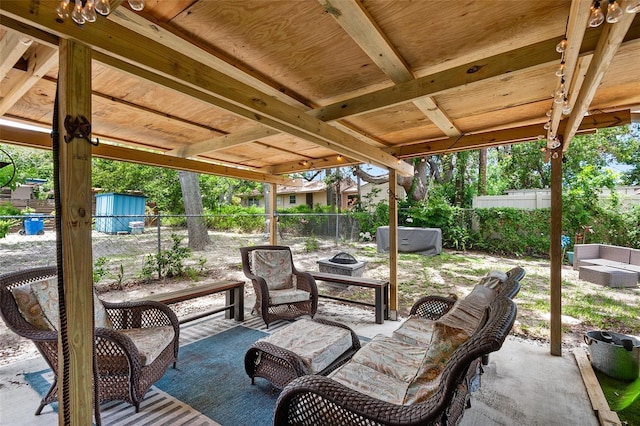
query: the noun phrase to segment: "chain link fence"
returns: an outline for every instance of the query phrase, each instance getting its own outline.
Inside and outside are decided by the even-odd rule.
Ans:
[[[92,245],[94,283],[122,285],[128,281],[146,278],[157,278],[161,273],[158,259],[169,262],[184,254],[184,248],[188,247],[187,215],[112,215],[114,216],[93,216]],[[268,244],[269,239],[266,215],[208,215],[201,216],[207,225],[211,243],[202,251],[195,251],[180,260],[188,273],[198,274],[206,270],[232,266],[239,268],[238,248],[245,245]],[[32,215],[26,216],[0,216],[0,221],[10,221],[11,225],[5,238],[0,238],[0,273],[56,264],[56,237],[54,215]],[[278,241],[283,244],[302,240],[308,244],[317,244],[317,240],[353,241],[358,239],[359,229],[358,222],[348,215],[334,214],[282,214],[277,216],[278,224]]]

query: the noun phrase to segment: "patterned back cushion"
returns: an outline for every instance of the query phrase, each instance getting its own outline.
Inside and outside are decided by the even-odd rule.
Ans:
[[[39,330],[52,330],[54,329],[45,315],[36,297],[31,288],[31,284],[25,284],[23,285],[12,289],[12,294],[15,300],[19,310],[25,320]]]
[[[294,288],[294,281],[292,273],[292,264],[289,250],[264,250],[256,249],[251,252],[250,261],[250,268],[252,273],[265,279],[269,289],[273,290],[277,290]]]
[[[59,325],[59,306],[57,278],[53,278],[31,283],[30,287],[40,307],[50,326],[50,329],[58,329]],[[95,327],[100,327],[111,328],[111,323],[106,312],[106,310],[94,290],[93,292],[94,314]]]

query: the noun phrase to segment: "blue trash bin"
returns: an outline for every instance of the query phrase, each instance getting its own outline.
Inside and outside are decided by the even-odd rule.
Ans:
[[[26,235],[40,235],[44,234],[44,218],[40,216],[33,215],[28,217],[24,219],[24,230]]]

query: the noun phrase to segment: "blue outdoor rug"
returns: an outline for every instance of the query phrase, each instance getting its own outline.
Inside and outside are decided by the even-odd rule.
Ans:
[[[257,425],[271,425],[273,412],[278,394],[266,380],[258,378],[254,386],[244,371],[244,354],[251,344],[267,334],[262,331],[235,324],[225,330],[180,347],[177,369],[169,368],[161,380],[152,387],[141,404],[140,412],[136,414],[132,406],[123,402],[106,403],[101,405],[101,417],[104,425],[195,425],[219,425],[228,426]],[[26,380],[42,397],[47,391],[54,376],[49,369],[25,375]],[[270,327],[269,332],[274,332],[277,327]],[[43,415],[52,409],[45,408]]]

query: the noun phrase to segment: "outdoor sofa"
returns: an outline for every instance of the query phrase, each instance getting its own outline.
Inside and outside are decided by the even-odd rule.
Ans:
[[[573,268],[579,271],[579,277],[584,280],[602,285],[614,287],[635,287],[640,280],[640,249],[634,249],[625,247],[601,244],[577,244],[574,248],[574,261]]]
[[[512,299],[518,292],[524,272],[523,268],[514,268],[506,274],[492,273],[480,280],[469,295],[462,300],[433,296],[422,297],[411,309],[411,316],[391,336],[377,335],[353,356],[351,360],[327,376],[309,375],[295,379],[284,388],[277,401],[274,416],[274,425],[438,425],[457,424],[470,403],[470,392],[479,386],[482,359],[490,353],[500,349],[515,320],[516,307]]]

